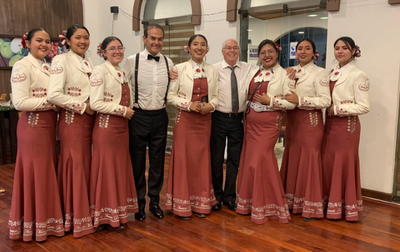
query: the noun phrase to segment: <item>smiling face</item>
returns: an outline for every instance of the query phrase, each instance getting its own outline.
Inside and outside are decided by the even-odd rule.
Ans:
[[[314,55],[313,48],[310,42],[306,41],[302,41],[297,47],[296,52],[297,58],[300,62],[301,67],[306,65],[312,61]]]
[[[51,48],[51,44],[50,37],[48,33],[44,31],[38,31],[36,32],[35,32],[30,41],[26,41],[26,45],[30,50],[30,54],[37,59],[42,60],[50,52]]]
[[[195,37],[197,38],[194,38],[189,46],[189,51],[191,55],[193,61],[199,64],[201,64],[205,55],[206,55],[207,51],[207,43],[203,37],[199,36]]]
[[[259,60],[262,64],[265,70],[266,68],[267,70],[271,68],[276,64],[278,56],[278,53],[271,44],[265,44],[261,49],[258,56]]]
[[[339,40],[336,44],[334,48],[334,53],[336,60],[338,60],[339,63],[341,67],[345,66],[348,62],[349,63],[352,58],[352,56],[355,52],[355,49],[352,49],[341,40]]]
[[[105,58],[114,66],[118,66],[121,61],[123,60],[124,56],[124,49],[120,42],[118,40],[114,40],[109,43],[108,44],[105,50],[102,50],[102,53]]]
[[[240,49],[237,42],[234,40],[228,40],[229,41],[226,41],[223,50],[222,48],[222,53],[225,61],[231,66],[234,66],[238,60],[240,51]]]
[[[90,37],[86,30],[84,29],[78,28],[74,33],[71,37],[72,38],[66,40],[72,51],[82,57],[84,57],[84,55],[88,49],[90,44]]]
[[[147,38],[144,36],[143,35],[143,40],[146,45],[146,47],[148,51],[151,55],[155,56],[162,50],[164,37],[163,36],[163,32],[161,29],[154,27],[156,28],[149,28],[147,32],[148,32],[148,34]]]

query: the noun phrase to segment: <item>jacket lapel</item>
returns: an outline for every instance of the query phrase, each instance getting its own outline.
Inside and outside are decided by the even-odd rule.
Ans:
[[[302,75],[297,82],[296,85],[299,84],[307,79],[315,66],[315,64],[313,63],[311,64],[306,68],[305,72],[306,73]]]
[[[187,77],[188,77],[190,81],[193,81],[193,73],[192,60],[191,60],[189,61],[188,61],[186,66],[185,69],[185,73]]]
[[[113,77],[118,83],[122,84],[123,76],[119,77],[117,72],[112,64],[108,61],[107,62],[106,60],[105,65],[107,69]]]
[[[50,73],[43,68],[40,64],[36,58],[34,58],[30,53],[27,57],[27,58],[29,61],[33,66],[49,76],[50,76]]]
[[[338,80],[335,85],[336,86],[340,85],[345,82],[345,81],[348,77],[350,72],[352,71],[350,70],[354,67],[354,63],[349,63],[349,65],[345,70],[343,74],[342,74]]]
[[[79,70],[85,74],[86,76],[86,72],[82,69],[82,64],[79,60],[76,54],[70,50],[67,55],[70,61],[72,61],[74,66]]]

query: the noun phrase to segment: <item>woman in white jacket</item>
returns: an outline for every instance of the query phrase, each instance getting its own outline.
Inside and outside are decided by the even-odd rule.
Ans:
[[[248,80],[249,86],[249,97],[248,108],[246,109],[244,123],[244,139],[239,169],[238,184],[237,189],[238,197],[237,212],[246,215],[251,214],[251,222],[258,224],[264,224],[269,218],[277,219],[282,223],[288,223],[290,216],[285,195],[279,173],[277,161],[274,152],[274,147],[280,133],[282,117],[282,110],[289,110],[294,108],[295,104],[284,99],[285,94],[290,93],[290,88],[286,71],[278,64],[279,52],[279,48],[273,41],[266,39],[261,42],[258,47],[258,57],[262,65],[259,69],[255,69],[251,74],[251,79]]]
[[[90,104],[92,109],[97,112],[96,120],[93,132],[93,155],[90,174],[90,202],[94,224],[95,228],[102,224],[109,224],[106,226],[112,230],[121,230],[126,229],[124,225],[128,220],[128,213],[134,213],[138,211],[136,192],[129,150],[129,141],[128,120],[133,116],[134,112],[132,109],[133,103],[131,95],[131,91],[126,73],[118,64],[124,59],[124,48],[122,43],[118,38],[111,36],[104,39],[100,47],[100,54],[106,61],[102,64],[94,68],[91,78],[91,85]]]
[[[60,200],[57,187],[56,169],[57,161],[55,128],[56,130],[57,115],[54,110],[56,106],[48,101],[47,92],[50,75],[50,67],[44,59],[51,49],[51,43],[49,34],[41,28],[35,28],[23,36],[23,46],[29,48],[29,55],[14,64],[11,79],[14,106],[17,110],[22,111],[17,127],[18,147],[14,178],[9,225],[9,239],[17,239],[22,235],[24,241],[30,241],[34,238],[38,241],[45,241],[48,235],[64,236],[63,220]]]
[[[343,215],[347,221],[357,221],[359,217],[363,212],[360,177],[359,152],[358,154],[361,127],[358,116],[369,112],[370,107],[368,91],[369,89],[369,80],[366,74],[355,65],[354,57],[360,57],[360,49],[350,37],[341,37],[335,41],[334,46],[335,59],[340,63],[331,71],[330,78],[330,88],[332,99],[332,105],[327,109],[327,113],[324,136],[322,147],[323,180],[324,200],[327,204],[326,215],[327,219],[341,219]]]
[[[50,101],[62,108],[59,118],[59,133],[61,150],[57,173],[59,189],[64,213],[65,229],[66,232],[73,230],[74,237],[78,238],[94,232],[89,205],[89,179],[91,156],[92,138],[91,136],[95,118],[88,102],[90,93],[90,75],[92,71],[92,63],[85,55],[90,43],[90,36],[88,31],[84,26],[78,25],[73,25],[67,29],[66,36],[66,41],[70,50],[68,53],[59,55],[54,58],[51,69],[51,73],[48,96]]]
[[[169,168],[166,199],[166,209],[172,209],[175,214],[181,217],[185,220],[189,219],[193,211],[198,217],[203,218],[211,212],[211,207],[217,203],[214,195],[211,178],[211,164],[210,147],[211,125],[211,112],[213,112],[218,104],[218,70],[211,65],[206,63],[203,59],[208,51],[208,46],[206,38],[202,35],[194,35],[189,39],[188,48],[192,59],[176,66],[178,73],[178,79],[172,81],[168,94],[168,101],[178,108],[175,121],[173,140],[173,144]]]
[[[315,44],[310,38],[306,38],[299,41],[296,47],[296,54],[299,61],[299,65],[295,66],[296,75],[294,81],[290,80],[293,90],[285,96],[286,100],[294,103],[298,106],[293,110],[287,112],[287,120],[285,136],[286,138],[286,143],[280,172],[289,207],[296,214],[302,214],[304,220],[310,220],[313,218],[323,218],[322,168],[321,157],[321,145],[323,137],[324,128],[321,109],[329,107],[331,103],[329,87],[329,76],[326,70],[315,65],[316,55],[317,53]]]

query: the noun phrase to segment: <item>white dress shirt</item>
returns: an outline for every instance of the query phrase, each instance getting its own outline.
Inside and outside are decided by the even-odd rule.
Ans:
[[[219,70],[219,94],[217,110],[224,113],[232,113],[232,106],[231,83],[231,70],[228,63],[224,60],[213,65]],[[237,80],[238,91],[239,105],[239,113],[244,111],[246,107],[246,103],[248,92],[249,85],[246,81],[249,77],[253,69],[257,69],[260,67],[244,62],[239,61],[234,65],[236,66],[234,70]]]
[[[160,60],[157,63],[154,59],[148,60],[148,54],[150,54],[147,49],[146,49],[139,54],[138,85],[138,104],[135,103],[135,66],[136,54],[128,57],[124,66],[124,69],[128,75],[128,78],[131,86],[132,96],[134,103],[133,107],[139,107],[144,110],[158,110],[165,107],[165,98],[168,81],[168,76],[167,69],[163,55],[159,52],[156,56],[160,56]],[[169,66],[169,70],[172,70],[173,66],[173,62],[168,58],[167,59]]]

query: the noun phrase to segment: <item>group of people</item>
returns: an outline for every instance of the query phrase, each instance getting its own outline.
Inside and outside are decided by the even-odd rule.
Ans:
[[[209,50],[207,39],[199,34],[192,36],[185,47],[191,59],[187,62],[174,66],[171,60],[160,53],[163,45],[164,31],[160,25],[149,25],[144,31],[143,40],[146,46],[143,51],[128,57],[123,68],[118,65],[123,61],[125,49],[122,42],[115,36],[105,37],[97,52],[106,61],[95,68],[85,54],[90,44],[90,32],[82,25],[72,25],[66,32],[66,41],[70,52],[55,57],[50,67],[43,58],[50,52],[50,35],[39,27],[28,32],[25,42],[30,54],[14,65],[11,80],[15,109],[22,111],[17,130],[18,148],[9,225],[11,239],[17,239],[22,235],[24,241],[44,241],[48,235],[62,236],[71,231],[78,238],[106,227],[112,230],[124,230],[130,213],[135,213],[135,220],[145,221],[146,191],[150,199],[149,210],[157,219],[165,216],[160,206],[160,194],[164,177],[164,164],[168,119],[166,108],[167,101],[177,107],[165,202],[165,207],[183,220],[189,220],[193,213],[201,219],[226,205],[229,209],[243,215],[251,215],[251,222],[262,224],[272,217],[286,224],[290,219],[289,209],[303,216],[304,220],[320,218],[340,219],[344,214],[347,221],[355,221],[362,212],[358,149],[360,130],[358,115],[369,112],[368,78],[354,63],[354,57],[359,56],[359,49],[350,37],[339,38],[334,45],[337,65],[330,74],[313,63],[317,54],[314,42],[309,39],[300,40],[296,48],[299,65],[285,70],[278,63],[280,47],[271,40],[263,40],[258,47],[259,67],[238,60],[240,49],[236,40],[229,39],[222,44],[223,60],[211,66],[203,59]],[[286,147],[280,172],[273,148],[281,131],[284,110],[287,114],[286,135]],[[56,150],[56,132],[57,119],[61,149],[58,157]],[[149,158],[148,183],[145,176],[147,151]],[[226,146],[227,151],[225,184],[223,166]],[[325,127],[323,122],[322,111],[326,107]]]

